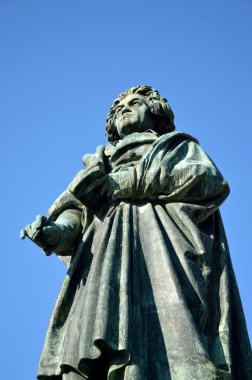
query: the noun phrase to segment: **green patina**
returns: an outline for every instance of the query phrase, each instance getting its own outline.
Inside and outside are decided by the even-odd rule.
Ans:
[[[21,231],[21,238],[27,236],[43,249],[47,256],[54,252],[66,264],[68,271],[51,317],[39,366],[38,378],[45,380],[79,380],[85,378],[98,380],[252,380],[251,350],[244,317],[219,210],[229,191],[227,183],[211,160],[191,136],[174,130],[174,116],[166,100],[155,90],[147,86],[137,86],[120,95],[113,104],[107,119],[106,132],[110,143],[106,146],[99,146],[94,154],[84,155],[84,167],[50,208],[47,216],[38,216],[36,221]]]

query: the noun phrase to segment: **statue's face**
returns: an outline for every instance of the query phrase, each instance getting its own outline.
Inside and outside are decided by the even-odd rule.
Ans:
[[[149,129],[153,129],[154,123],[151,112],[143,96],[136,94],[131,94],[126,97],[117,105],[116,112],[115,126],[116,126],[119,136],[122,138],[132,133],[137,132],[141,132]]]

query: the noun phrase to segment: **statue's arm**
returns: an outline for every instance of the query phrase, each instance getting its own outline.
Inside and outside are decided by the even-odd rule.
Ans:
[[[74,209],[68,209],[59,215],[55,222],[55,224],[59,227],[61,235],[59,240],[53,251],[57,254],[63,255],[61,254],[72,249],[77,239],[80,235],[81,231],[81,211]]]
[[[166,152],[162,146],[162,151],[157,149],[154,153],[140,161],[138,165],[131,167],[126,171],[121,172],[111,173],[107,176],[109,191],[112,198],[117,199],[137,199],[162,200],[168,202],[181,202],[205,204],[210,203],[216,198],[220,204],[229,193],[229,187],[219,171],[210,159],[196,142],[186,140],[174,145],[174,147]]]

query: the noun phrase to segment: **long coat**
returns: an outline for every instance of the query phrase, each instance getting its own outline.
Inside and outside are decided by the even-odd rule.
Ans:
[[[229,192],[228,185],[212,161],[203,151],[195,139],[181,132],[172,132],[159,137],[151,131],[131,134],[114,146],[98,147],[95,155],[84,156],[86,165],[50,209],[49,216],[53,221],[65,208],[76,208],[82,210],[83,230],[74,247],[62,255],[68,263],[69,268],[50,321],[37,377],[59,375],[70,370],[75,370],[89,378],[98,366],[106,364],[109,380],[211,380],[221,379],[252,380],[251,351],[238,290],[233,272],[227,243],[219,209]]]

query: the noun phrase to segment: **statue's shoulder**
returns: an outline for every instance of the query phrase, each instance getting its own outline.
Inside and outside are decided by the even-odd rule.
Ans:
[[[180,131],[176,131],[173,131],[160,136],[156,142],[155,143],[157,144],[167,142],[175,142],[192,141],[198,144],[199,144],[199,141],[194,137],[187,133]]]
[[[162,135],[152,144],[152,148],[151,151],[155,150],[156,154],[159,150],[171,151],[177,147],[182,144],[185,145],[192,143],[199,145],[199,143],[197,139],[190,135],[186,133],[179,131],[174,131]]]

